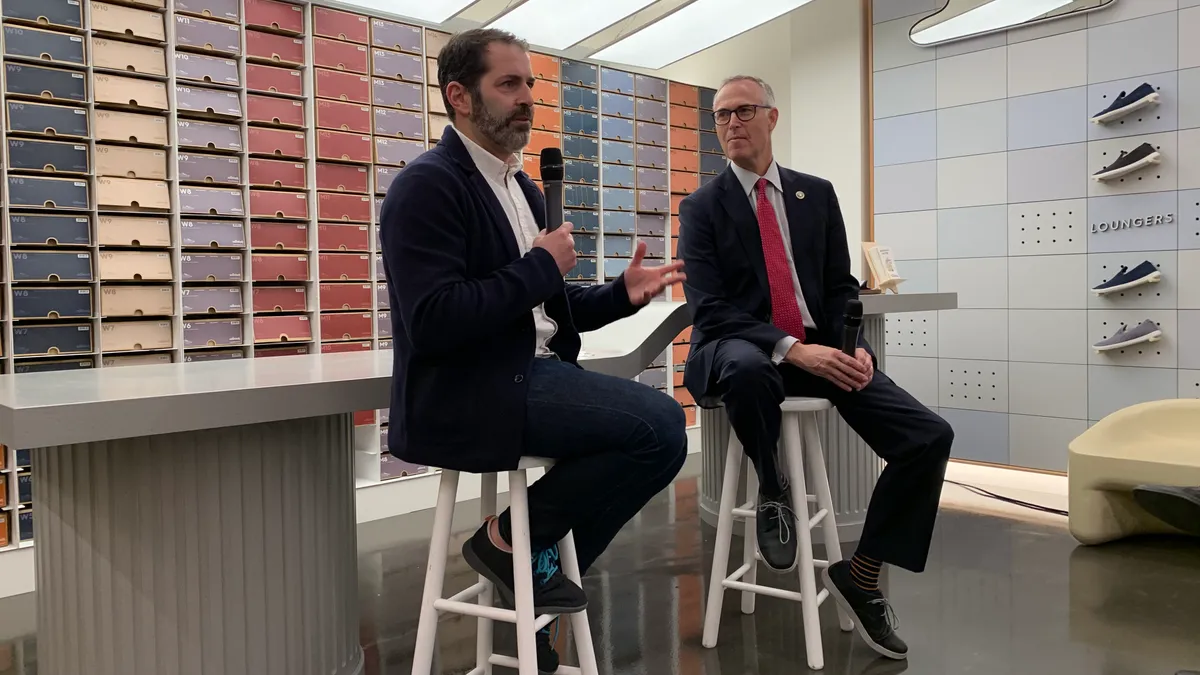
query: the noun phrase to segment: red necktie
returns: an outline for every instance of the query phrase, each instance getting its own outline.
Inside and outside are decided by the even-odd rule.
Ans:
[[[757,200],[757,214],[771,297],[773,324],[803,342],[805,338],[805,327],[793,284],[785,247],[776,213],[768,199],[767,194],[769,182],[761,177],[756,184]]]

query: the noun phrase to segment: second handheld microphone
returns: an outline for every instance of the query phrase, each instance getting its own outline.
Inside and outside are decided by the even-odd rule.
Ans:
[[[547,213],[546,212],[547,232],[552,232],[562,225],[564,218],[563,195],[564,162],[561,149],[551,147],[542,149],[540,153],[540,171],[545,197]]]
[[[853,358],[856,354],[862,324],[863,308],[862,302],[856,298],[848,301],[845,308],[842,344],[842,352]]]

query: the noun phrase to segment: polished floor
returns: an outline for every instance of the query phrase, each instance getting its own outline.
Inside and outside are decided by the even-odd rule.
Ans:
[[[1200,670],[1200,540],[1142,540],[1095,548],[1078,547],[1061,526],[946,510],[941,515],[928,571],[921,575],[892,571],[886,584],[912,652],[907,663],[880,660],[853,635],[839,632],[829,604],[824,610],[825,674],[878,675],[906,672],[921,675],[1170,675],[1187,668]],[[727,599],[718,649],[702,649],[700,639],[707,572],[711,558],[713,529],[699,521],[696,478],[685,478],[657,498],[620,536],[585,579],[601,672],[610,675],[795,675],[807,671],[798,604],[762,597],[754,616],[741,615],[736,594]],[[409,675],[426,557],[429,513],[366,524],[360,530],[361,639],[366,653],[367,675]],[[464,673],[474,665],[474,621],[456,617],[441,622],[438,672],[444,675]],[[0,675],[36,675],[36,636],[3,634],[0,641]],[[460,556],[450,562],[447,588],[460,589],[475,580]],[[475,526],[473,502],[459,508],[455,549]],[[29,596],[0,602],[0,613],[31,610]],[[512,629],[497,631],[497,650],[513,653]]]

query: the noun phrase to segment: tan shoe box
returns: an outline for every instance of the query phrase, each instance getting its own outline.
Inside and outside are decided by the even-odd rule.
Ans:
[[[115,75],[101,74],[93,74],[93,93],[96,103],[106,103],[116,105],[126,105],[167,111],[169,107],[167,89],[165,83]]]
[[[157,46],[139,44],[97,37],[92,40],[92,65],[96,68],[118,70],[165,77],[167,74],[165,49]]]
[[[98,144],[96,148],[95,170],[98,176],[135,178],[166,181],[168,177],[167,162],[167,154],[165,150]]]
[[[130,246],[167,247],[171,245],[169,220],[162,218],[150,218],[134,216],[113,216],[101,215],[97,221],[97,243],[101,246]]]
[[[161,42],[166,41],[164,15],[160,13],[118,5],[93,1],[89,2],[91,13],[91,27],[93,31]]]
[[[101,323],[101,352],[111,352],[168,349],[172,348],[174,334],[171,320],[151,320],[147,321],[138,321]]]
[[[104,110],[97,110],[94,114],[94,129],[97,141],[107,141],[130,142],[164,146],[169,145],[167,118],[152,115]]]
[[[159,365],[172,363],[172,355],[168,353],[161,354],[128,355],[105,357],[101,360],[104,368],[115,367],[145,365]]]
[[[174,289],[170,286],[104,286],[101,293],[101,317],[168,316],[174,315]]]
[[[99,252],[99,276],[102,281],[169,281],[173,279],[171,257],[171,253],[155,251],[109,251]]]
[[[96,178],[96,203],[102,208],[133,208],[170,210],[170,189],[167,182],[162,181],[107,177]]]

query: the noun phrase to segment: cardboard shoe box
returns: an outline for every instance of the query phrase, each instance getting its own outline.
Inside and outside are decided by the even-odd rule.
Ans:
[[[394,109],[378,107],[373,109],[374,131],[376,135],[398,137],[404,139],[423,140],[425,136],[425,123],[422,114]]]
[[[7,62],[5,65],[5,93],[13,97],[27,97],[79,103],[88,101],[88,89],[85,74],[77,71]]]
[[[606,115],[633,119],[635,111],[635,101],[633,97],[628,95],[608,92],[603,92],[600,97],[600,112]]]
[[[305,121],[304,102],[274,96],[259,94],[247,94],[247,121],[285,126],[304,127]]]
[[[239,93],[235,92],[197,87],[176,85],[175,89],[178,112],[191,113],[223,118],[240,119],[243,115]]]
[[[373,78],[372,83],[372,105],[397,108],[413,111],[420,111],[424,109],[423,100],[423,85],[387,79]]]
[[[166,39],[164,15],[157,12],[89,0],[91,29],[96,32],[162,43]]]
[[[637,210],[642,212],[659,213],[665,214],[669,212],[670,206],[670,198],[668,193],[664,191],[657,191],[639,190],[637,196]]]
[[[56,63],[76,65],[86,65],[83,37],[66,33],[12,25],[4,25],[3,30],[4,55],[36,59]]]
[[[660,237],[665,236],[666,224],[666,215],[639,213],[636,217],[636,231],[639,236],[655,236]]]
[[[61,178],[30,176],[16,176],[10,175],[7,182],[9,206],[16,207],[87,210],[91,208],[91,197],[86,180],[78,180],[71,178]]]
[[[166,150],[110,145],[96,145],[96,172],[98,176],[133,178],[163,181],[168,180],[167,155]]]
[[[179,181],[238,185],[242,182],[240,158],[231,156],[221,155],[196,154],[180,152],[177,156],[177,173]]]
[[[200,351],[188,353],[184,355],[184,362],[200,362],[215,361],[234,360],[244,358],[244,354],[239,350],[215,350],[213,351]]]
[[[307,310],[307,296],[305,287],[291,287],[255,286],[253,290],[253,312],[258,313],[281,312],[302,312]]]
[[[211,52],[237,56],[241,54],[241,29],[239,25],[226,23],[182,15],[175,15],[175,33],[176,45],[195,49],[206,52]]]
[[[342,193],[320,192],[318,196],[318,219],[325,221],[334,221],[367,223],[371,222],[371,197],[362,195]]]
[[[396,79],[419,83],[424,82],[424,62],[419,55],[408,54],[377,48],[371,51],[372,58],[371,71],[372,76]],[[421,50],[418,46],[417,53]]]
[[[344,283],[321,283],[319,289],[321,311],[338,311],[342,310],[357,311],[370,311],[372,302],[370,284]]]
[[[170,253],[154,251],[131,251],[103,250],[98,255],[98,270],[101,281],[171,281],[174,277]]]
[[[636,123],[636,142],[643,144],[661,146],[667,146],[671,138],[669,129],[666,125],[649,122],[640,121]]]
[[[367,17],[349,12],[318,6],[313,6],[313,31],[314,35],[362,44],[368,44],[370,40],[369,36],[370,28]]]
[[[422,31],[420,27],[372,17],[371,24],[371,44],[375,47],[398,50],[419,56],[422,52]]]
[[[178,52],[175,55],[175,74],[178,79],[197,82],[223,84],[233,86],[240,85],[238,61],[224,57]]]
[[[299,345],[263,345],[256,348],[254,358],[266,358],[288,356],[298,356],[310,354],[308,344],[301,344]]]
[[[77,287],[39,288],[14,288],[12,292],[12,314],[14,319],[86,319],[92,316],[93,309],[92,292],[91,288]]]
[[[318,130],[316,146],[317,158],[324,160],[346,161],[367,164],[372,163],[372,141],[371,136],[326,130]]]
[[[170,286],[105,286],[101,289],[100,310],[102,317],[172,316],[174,312],[174,289]]]
[[[135,216],[122,216],[100,215],[97,221],[97,243],[101,246],[126,246],[167,247],[171,245],[170,224],[166,218],[151,218]]]
[[[90,134],[90,127],[86,108],[32,103],[17,101],[9,101],[6,106],[7,130],[14,132],[19,132],[78,138],[87,138]]]
[[[674,170],[690,172],[696,172],[700,169],[699,162],[699,153],[693,150],[672,149],[670,152],[670,160],[671,166]]]
[[[369,190],[369,173],[367,167],[324,162],[317,162],[316,167],[316,186],[318,190],[367,194]]]
[[[392,321],[390,311],[379,311],[376,315],[376,330],[378,338],[392,338]]]
[[[391,184],[399,174],[401,169],[397,167],[381,166],[375,166],[375,182],[376,194],[386,194]]]
[[[161,181],[108,177],[98,177],[96,181],[96,202],[102,208],[118,208],[170,210],[170,188],[167,182]]]
[[[315,67],[326,68],[354,73],[367,74],[369,69],[369,54],[367,46],[321,37],[313,37],[313,60]]]
[[[260,221],[252,221],[250,228],[250,244],[252,249],[295,250],[308,250],[308,225],[303,223]]]
[[[307,342],[313,339],[311,323],[307,315],[281,315],[277,316],[268,315],[254,317],[254,343],[289,342]]]
[[[206,314],[239,313],[243,310],[242,290],[238,287],[191,287],[182,289],[182,309],[184,314]]]
[[[249,163],[249,182],[250,186],[284,188],[305,189],[307,183],[306,164],[288,160],[274,160],[258,158],[250,158]]]
[[[258,218],[307,219],[309,213],[308,192],[300,192],[264,190],[250,190],[250,217]]]
[[[349,340],[363,340],[372,338],[373,322],[373,315],[369,312],[362,313],[351,312],[347,313],[324,313],[320,315],[321,339],[330,341]]]
[[[304,33],[304,8],[296,4],[274,0],[244,0],[244,21],[247,26],[257,27],[274,30],[295,35]]]
[[[237,217],[245,215],[242,190],[236,189],[197,187],[179,187],[180,213]]]
[[[174,0],[174,11],[198,16],[216,18],[236,22],[240,21],[240,0]]]
[[[28,23],[53,26],[70,29],[81,29],[83,25],[82,6],[80,0],[7,0],[3,6],[3,15],[6,20],[16,20]]]
[[[254,254],[251,258],[251,273],[253,282],[271,281],[292,282],[308,281],[309,276],[309,260],[307,255],[287,254]]]
[[[640,190],[654,190],[666,192],[669,186],[668,173],[665,169],[638,168],[636,172],[636,187]]]
[[[14,246],[36,246],[40,245],[63,246],[87,246],[91,245],[90,219],[86,216],[47,214],[9,214],[9,241]]]
[[[369,281],[371,277],[370,256],[350,253],[343,254],[333,253],[324,253],[319,255],[318,262],[319,279],[324,280],[359,281]]]
[[[138,73],[163,77],[167,77],[165,48],[156,46],[139,44],[113,39],[94,37],[92,43],[92,64],[94,68]]]
[[[69,370],[89,369],[95,365],[90,357],[81,359],[64,359],[29,361],[20,362],[14,365],[14,372],[18,374],[24,373],[47,372],[55,372]]]
[[[368,225],[339,224],[335,223],[319,223],[318,228],[318,248],[323,251],[364,252],[370,252],[370,237]]]
[[[352,342],[325,343],[321,345],[321,354],[338,353],[349,353],[365,351],[371,351],[373,348],[371,341]]]
[[[241,131],[239,127],[234,125],[188,120],[178,120],[178,143],[179,147],[220,150],[242,151]]]
[[[695,173],[679,171],[672,171],[670,178],[670,191],[673,193],[686,195],[691,193],[699,188],[699,174]]]
[[[114,105],[121,105],[165,111],[169,110],[169,99],[166,85],[161,82],[107,74],[95,73],[93,77],[93,92],[96,102]]]
[[[634,93],[634,74],[606,67],[602,67],[600,84],[603,91],[630,95]]]
[[[184,347],[212,347],[233,346],[243,344],[243,322],[239,319],[202,319],[185,321],[183,328]]]
[[[147,354],[131,355],[111,356],[102,358],[102,364],[104,368],[144,365],[156,365],[169,364],[173,362],[173,355],[168,353],[161,353],[159,354]]]
[[[276,67],[258,64],[247,64],[246,69],[246,88],[251,91],[298,96],[304,95],[302,71],[294,69]]]
[[[43,171],[49,173],[78,173],[87,174],[91,170],[87,145],[74,142],[62,142],[30,139],[8,138],[6,161],[8,169],[30,171]]]
[[[166,117],[135,113],[104,110],[94,111],[96,140],[164,146],[170,144]]]
[[[305,62],[304,39],[252,29],[247,29],[245,34],[246,44],[246,56],[252,62],[257,61],[289,66],[298,68],[303,66]]]
[[[365,104],[370,104],[372,99],[371,92],[371,78],[363,75],[327,69],[317,68],[315,72],[315,89],[316,97]]]
[[[101,351],[105,353],[114,352],[171,349],[173,345],[172,321],[151,320],[149,321],[130,321],[107,323],[101,324]]]
[[[414,160],[426,151],[422,142],[399,139],[392,139],[381,137],[376,137],[374,142],[375,148],[375,161],[380,164],[391,165],[403,167]]]
[[[663,147],[644,145],[636,145],[636,163],[638,167],[663,168],[667,168],[668,149]]]
[[[320,128],[338,130],[362,134],[370,134],[372,129],[371,118],[371,109],[368,105],[323,99],[317,99],[316,104],[316,112],[317,126]]]
[[[89,353],[93,351],[91,324],[69,324],[29,325],[13,326],[13,355],[18,356],[34,356]]]
[[[181,246],[186,247],[227,248],[244,248],[246,243],[245,228],[241,221],[209,220],[183,219],[180,224],[181,228]]]
[[[304,132],[294,130],[251,127],[248,130],[248,149],[251,154],[307,159],[307,149],[306,136]]]
[[[240,281],[243,277],[243,256],[239,253],[234,254],[226,253],[186,253],[181,256],[181,273],[184,281],[212,282],[221,282]]]

